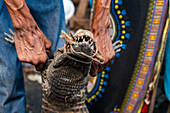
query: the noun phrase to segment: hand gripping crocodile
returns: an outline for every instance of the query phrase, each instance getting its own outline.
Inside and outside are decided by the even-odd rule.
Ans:
[[[94,38],[92,33],[91,32],[86,30],[83,30],[73,36],[70,32],[71,36],[67,35],[63,30],[62,33],[63,33],[60,37],[64,39],[66,42],[63,48],[58,49],[54,54],[54,59],[49,59],[46,64],[46,66],[43,72],[42,73],[42,88],[43,92],[42,103],[42,113],[88,113],[88,110],[85,104],[85,100],[86,96],[85,95],[89,78],[89,73],[92,61],[95,61],[101,64],[105,61],[98,51],[97,46],[97,42]],[[9,38],[6,38],[7,41],[11,43],[15,43],[14,42],[13,36],[10,35],[5,33],[5,35]],[[14,36],[14,34],[10,29],[10,31]]]

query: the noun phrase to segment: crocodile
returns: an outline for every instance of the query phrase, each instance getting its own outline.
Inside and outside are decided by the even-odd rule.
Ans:
[[[70,33],[71,37],[63,31],[61,35],[59,36],[62,38],[66,41],[63,48],[59,48],[54,54],[54,58],[47,61],[45,68],[42,73],[42,88],[43,92],[42,103],[42,107],[41,112],[44,113],[89,113],[89,112],[85,104],[86,95],[86,91],[89,79],[89,73],[91,66],[91,62],[93,61],[97,62],[101,64],[105,61],[104,60],[100,53],[98,51],[97,46],[97,42],[94,38],[92,33],[87,30],[83,30],[73,36],[74,35]],[[10,35],[5,33],[5,34],[8,38],[5,39],[10,43],[14,43],[14,38]],[[10,31],[14,36],[14,34],[10,29]]]

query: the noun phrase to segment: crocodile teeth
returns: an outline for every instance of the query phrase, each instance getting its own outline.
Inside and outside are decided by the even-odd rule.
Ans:
[[[94,46],[91,46],[91,49],[94,50]]]
[[[85,38],[83,36],[83,41],[85,41]]]
[[[91,41],[90,46],[93,46],[93,42],[92,43]]]

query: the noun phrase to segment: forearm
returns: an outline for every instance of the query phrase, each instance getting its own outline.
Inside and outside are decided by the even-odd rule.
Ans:
[[[104,32],[105,30],[104,31],[102,30],[105,29],[107,29],[110,24],[110,13],[109,9],[110,11],[110,6],[111,0],[96,0],[95,5],[94,13],[92,23],[91,31],[94,33],[94,32],[97,33],[99,32],[100,34],[101,32],[102,31]]]
[[[115,54],[114,51],[110,37],[109,29],[110,23],[110,6],[111,0],[96,0],[95,8],[94,12],[94,16],[93,17],[91,31],[96,39],[98,40],[98,44],[99,52],[102,54],[105,59],[105,63],[106,63],[113,58]]]
[[[33,18],[30,12],[28,7],[27,6],[25,2],[25,0],[4,0],[6,5],[12,21],[14,29],[16,30],[17,29],[24,29],[22,28],[30,29],[30,27],[36,26],[36,23]]]
[[[96,0],[95,2],[95,6],[93,18],[92,22],[91,31],[96,39],[97,39],[98,45],[98,49],[101,54],[105,60],[103,65],[96,64],[96,62],[92,62],[92,64],[90,74],[93,76],[98,75],[96,74],[100,72],[109,65],[111,61],[115,54],[110,37],[109,27],[110,23],[110,10],[109,12],[111,0]]]
[[[15,41],[15,45],[18,57],[20,61],[31,63],[37,66],[44,65],[47,59],[48,58],[47,53],[50,54],[51,44],[51,42],[50,42],[39,28],[36,23],[31,14],[25,2],[25,0],[4,0],[8,9],[13,25],[13,27],[15,31],[14,39]]]

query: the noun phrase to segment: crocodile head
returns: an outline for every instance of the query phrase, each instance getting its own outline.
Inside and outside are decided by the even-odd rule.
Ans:
[[[64,39],[65,41],[66,39],[65,47],[64,45],[65,53],[70,56],[68,57],[75,58],[78,60],[84,61],[85,62],[91,60],[89,61],[93,60],[99,63],[101,63],[105,60],[103,58],[98,51],[97,46],[97,42],[94,38],[92,33],[90,31],[86,30],[83,30],[75,34],[75,36],[74,36],[70,33],[71,36],[67,35],[66,33],[62,31],[62,33],[65,35],[60,35],[60,37]]]

